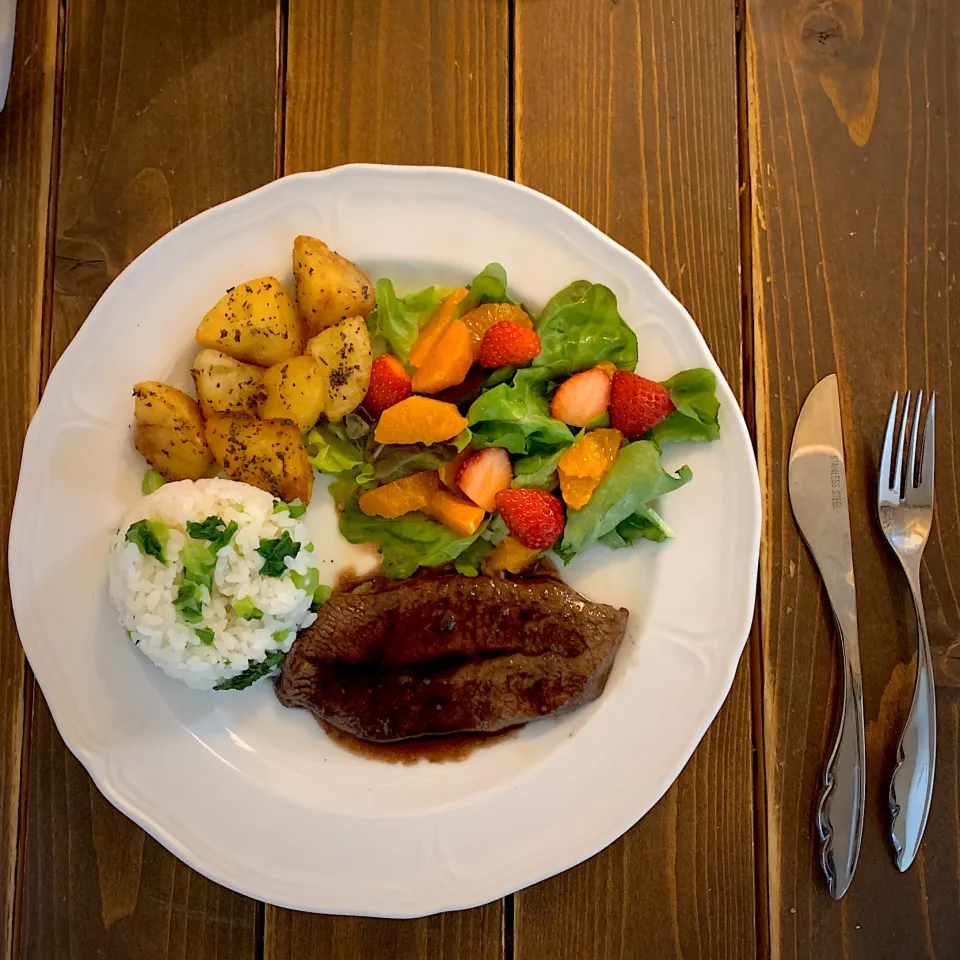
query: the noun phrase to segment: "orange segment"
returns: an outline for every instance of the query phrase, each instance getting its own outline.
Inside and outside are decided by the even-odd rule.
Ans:
[[[492,326],[501,321],[506,321],[518,324],[529,329],[533,328],[532,320],[526,312],[518,306],[506,303],[490,303],[481,305],[467,312],[461,319],[470,330],[471,344],[475,361],[479,356],[480,346],[484,335]]]
[[[473,357],[469,330],[461,320],[453,319],[447,324],[430,352],[417,368],[412,381],[413,392],[433,394],[463,382],[473,363]]]
[[[512,537],[508,536],[496,546],[483,562],[484,572],[491,573],[502,571],[517,574],[522,572],[541,556],[542,551],[532,549],[523,545]]]
[[[427,397],[414,395],[390,407],[381,415],[374,432],[374,438],[378,443],[395,444],[423,443],[428,445],[452,439],[466,428],[468,421],[459,412],[455,405]]]
[[[445,489],[440,489],[423,509],[429,516],[463,536],[469,536],[476,532],[485,517],[485,511],[465,498]]]
[[[588,503],[600,481],[613,465],[623,438],[618,430],[606,428],[592,431],[584,435],[565,451],[558,464],[558,470],[563,500],[573,509],[580,509]]]
[[[460,467],[467,458],[472,455],[473,451],[472,445],[468,444],[462,452],[439,468],[439,474],[441,482],[449,489],[455,492],[460,492],[456,479]]]
[[[360,497],[357,505],[366,516],[377,516],[393,519],[409,512],[424,509],[439,489],[439,477],[436,471],[422,471],[364,492]]]
[[[408,356],[408,361],[411,366],[418,367],[426,360],[449,323],[455,318],[457,305],[467,296],[468,292],[467,288],[457,288],[443,302],[435,315],[422,329]]]
[[[578,510],[587,505],[600,482],[598,478],[588,477],[578,477],[567,474],[561,472],[560,477],[561,494],[565,502],[571,509]]]

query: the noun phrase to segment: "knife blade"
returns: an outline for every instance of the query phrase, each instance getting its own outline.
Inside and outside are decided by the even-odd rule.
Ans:
[[[796,522],[824,581],[838,630],[842,660],[842,691],[838,733],[824,771],[817,817],[821,863],[832,898],[840,899],[848,889],[856,867],[860,849],[865,805],[865,748],[862,685],[857,625],[856,599],[838,384],[835,374],[820,381],[809,394],[801,409],[791,447],[788,479],[789,497]]]

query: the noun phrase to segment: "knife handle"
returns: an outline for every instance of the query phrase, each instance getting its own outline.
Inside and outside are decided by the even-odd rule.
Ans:
[[[852,880],[859,854],[864,817],[865,795],[865,753],[862,687],[858,658],[846,641],[850,630],[856,637],[856,622],[837,615],[837,624],[843,651],[843,678],[839,730],[823,776],[823,788],[818,809],[818,830],[821,842],[820,856],[830,895],[839,900],[846,892]]]

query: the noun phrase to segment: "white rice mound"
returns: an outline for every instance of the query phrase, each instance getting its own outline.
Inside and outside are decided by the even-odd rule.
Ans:
[[[294,584],[290,571],[303,575],[318,565],[304,520],[291,518],[287,509],[274,512],[275,500],[270,494],[243,483],[222,479],[170,482],[139,501],[122,520],[109,555],[109,588],[121,621],[137,648],[170,676],[195,689],[207,689],[239,675],[274,651],[288,652],[299,630],[311,624],[317,616],[311,612],[313,596]],[[213,572],[213,594],[201,586],[203,621],[195,624],[185,622],[174,605],[183,573],[180,551],[190,541],[186,526],[187,521],[201,522],[214,515],[227,524],[235,520],[239,528],[231,541],[219,550]],[[138,545],[125,539],[128,527],[142,519],[160,522],[169,528],[163,562],[142,553]],[[287,570],[279,577],[261,576],[260,541],[281,538],[285,530],[301,547],[296,556],[283,559]],[[262,619],[246,620],[234,613],[232,602],[248,597],[263,614]],[[198,628],[214,631],[213,643],[205,644],[196,633]]]

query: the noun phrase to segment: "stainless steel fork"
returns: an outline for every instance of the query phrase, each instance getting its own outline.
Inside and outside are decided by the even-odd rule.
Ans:
[[[905,460],[904,447],[908,423],[911,418],[910,393],[906,393],[902,415],[898,418],[898,393],[894,396],[885,433],[878,485],[878,512],[880,525],[888,542],[901,563],[913,597],[919,628],[919,650],[916,682],[912,704],[898,747],[897,760],[890,787],[891,836],[898,868],[904,872],[914,860],[927,822],[933,788],[936,753],[936,713],[934,676],[920,586],[920,562],[932,525],[934,497],[934,447],[935,395],[931,395],[922,437],[919,433],[923,395],[920,390],[913,413],[909,447]],[[894,435],[898,433],[895,459],[893,453]]]

